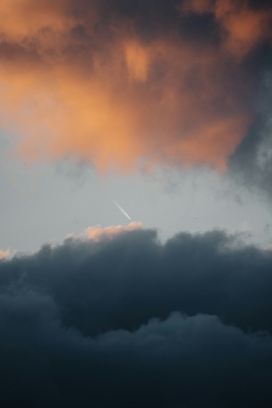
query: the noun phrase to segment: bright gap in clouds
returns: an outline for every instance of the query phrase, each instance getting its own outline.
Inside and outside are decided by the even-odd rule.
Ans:
[[[126,225],[124,215],[116,210],[109,198],[111,196],[117,197],[129,214],[133,214],[133,220],[142,222],[144,228],[158,228],[160,239],[165,239],[180,231],[202,232],[216,228],[225,229],[231,232],[241,231],[252,241],[265,248],[272,240],[272,215],[265,201],[261,202],[257,195],[253,195],[214,173],[206,170],[192,170],[185,173],[180,172],[148,174],[136,174],[132,176],[99,176],[91,169],[85,166],[74,168],[64,161],[55,168],[43,164],[28,166],[14,159],[3,160],[0,170],[0,184],[2,192],[2,220],[0,234],[0,248],[32,252],[47,242],[61,242],[70,232],[78,236],[89,227],[99,225],[103,228],[116,225]],[[3,159],[5,149],[1,152]]]

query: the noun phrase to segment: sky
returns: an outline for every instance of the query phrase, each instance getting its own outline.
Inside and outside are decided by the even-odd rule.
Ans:
[[[5,0],[0,1],[0,183],[1,205],[0,252],[0,353],[1,365],[0,404],[5,408],[85,407],[91,405],[101,408],[116,406],[158,408],[271,407],[272,353],[271,299],[272,241],[272,124],[270,108],[272,101],[272,5],[263,0]]]

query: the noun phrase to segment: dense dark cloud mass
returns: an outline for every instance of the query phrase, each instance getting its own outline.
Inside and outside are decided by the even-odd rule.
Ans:
[[[199,236],[181,233],[163,244],[159,242],[155,231],[151,230],[122,231],[114,236],[100,236],[99,240],[68,239],[58,247],[45,246],[38,252],[29,256],[18,256],[10,260],[2,260],[0,264],[0,342],[1,376],[0,391],[2,406],[11,407],[110,407],[204,407],[270,407],[272,400],[271,380],[272,376],[272,299],[272,252],[245,245],[238,238],[216,230]]]

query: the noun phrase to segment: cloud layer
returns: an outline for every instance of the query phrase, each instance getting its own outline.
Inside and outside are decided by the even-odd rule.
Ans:
[[[91,161],[101,171],[108,169],[130,172],[140,168],[151,170],[158,166],[176,165],[181,166],[204,165],[223,171],[227,169],[228,159],[246,135],[255,118],[253,106],[257,83],[256,66],[261,47],[270,43],[271,35],[270,25],[272,14],[270,8],[245,1],[204,0],[144,2],[104,1],[69,0],[45,1],[22,0],[16,3],[10,0],[4,0],[0,6],[0,74],[1,96],[0,105],[2,126],[16,130],[22,139],[18,150],[27,160],[47,159],[55,161],[63,157]]]
[[[1,362],[0,371],[2,380],[0,386],[2,402],[18,407],[85,407],[90,404],[99,407],[177,407],[267,407],[271,406],[272,351],[271,322],[272,253],[241,244],[240,238],[216,231],[200,235],[181,233],[162,245],[153,230],[136,229],[109,236],[106,234],[97,239],[69,238],[59,247],[45,246],[33,256],[19,256],[0,262],[0,315],[1,329],[0,348]]]

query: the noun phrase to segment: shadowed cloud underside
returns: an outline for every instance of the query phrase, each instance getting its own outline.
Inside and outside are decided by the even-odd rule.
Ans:
[[[34,255],[14,257],[0,262],[0,314],[1,332],[0,345],[1,405],[10,402],[10,406],[42,408],[49,407],[85,407],[90,404],[103,408],[112,406],[162,408],[180,406],[191,408],[216,407],[269,407],[271,403],[272,328],[271,323],[272,253],[242,244],[240,238],[216,230],[202,235],[179,234],[162,245],[153,230],[138,229],[130,231],[122,231],[114,235],[105,234],[99,238],[69,238],[61,245],[54,248],[47,245]]]

